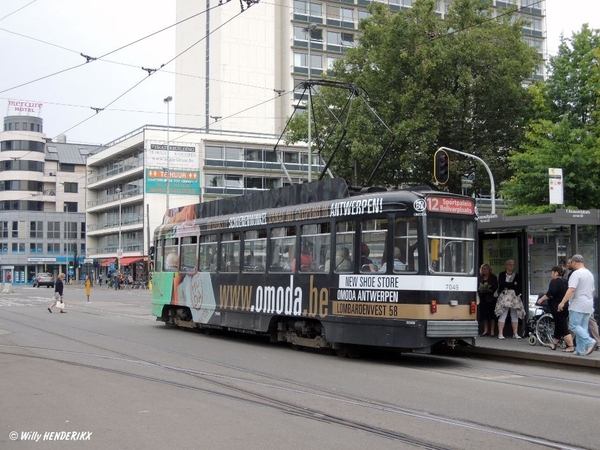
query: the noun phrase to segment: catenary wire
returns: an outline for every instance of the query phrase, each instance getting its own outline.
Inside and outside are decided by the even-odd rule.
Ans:
[[[8,14],[0,18],[0,22],[1,21],[18,12],[26,8],[37,1],[38,0],[32,0],[31,2],[27,4]]]

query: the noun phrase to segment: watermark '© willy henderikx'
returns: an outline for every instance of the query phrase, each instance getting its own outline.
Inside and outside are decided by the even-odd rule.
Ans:
[[[21,431],[20,433],[16,431],[11,431],[9,434],[9,439],[13,441],[31,441],[35,442],[44,441],[87,441],[91,440],[92,431],[47,431],[43,432],[35,431]]]

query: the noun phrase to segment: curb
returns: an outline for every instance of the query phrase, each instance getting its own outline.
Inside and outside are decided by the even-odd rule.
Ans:
[[[508,350],[491,348],[473,347],[464,347],[460,348],[455,348],[452,353],[468,356],[486,357],[487,356],[530,361],[542,362],[572,366],[586,367],[592,369],[600,369],[600,360],[596,358],[592,358],[584,356],[561,354],[548,350],[549,354],[532,353],[515,350]]]

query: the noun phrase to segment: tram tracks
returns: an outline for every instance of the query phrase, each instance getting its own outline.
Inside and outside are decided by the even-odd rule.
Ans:
[[[111,359],[118,359],[124,362],[144,364],[176,373],[190,376],[224,390],[209,389],[160,377],[155,377],[128,370],[110,368],[58,358],[50,358],[46,356],[24,355],[12,352],[0,351],[0,353],[43,359],[131,377],[219,396],[272,408],[285,413],[309,419],[342,426],[405,443],[419,448],[446,449],[451,447],[443,446],[388,429],[346,418],[336,414],[331,414],[322,409],[311,408],[256,391],[256,386],[275,392],[287,391],[296,395],[317,397],[325,402],[336,402],[377,411],[381,413],[400,415],[419,420],[425,420],[478,432],[496,435],[549,448],[575,448],[564,444],[481,424],[434,415],[425,411],[412,410],[388,403],[354,396],[257,371],[187,354],[182,352],[161,348],[70,325],[62,325],[70,329],[131,344],[174,356],[217,366],[263,380],[270,380],[270,384],[264,381],[259,383],[250,378],[215,373],[168,365],[107,347],[76,339],[64,333],[50,330],[16,320],[11,320],[16,324],[43,332],[123,357],[118,358],[90,353],[22,346],[12,348],[62,352],[91,357]],[[11,311],[30,320],[30,316]]]

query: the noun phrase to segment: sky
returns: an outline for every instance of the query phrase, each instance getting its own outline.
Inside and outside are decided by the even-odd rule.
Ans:
[[[66,134],[68,142],[106,144],[146,124],[167,125],[167,108],[163,98],[174,96],[173,102],[169,105],[171,126],[177,121],[173,113],[176,100],[174,93],[175,63],[166,64],[175,57],[175,0],[0,0],[0,108],[4,115],[15,113],[9,107],[9,100],[38,102],[43,104],[41,111],[46,135],[51,138]],[[556,54],[561,33],[568,37],[587,23],[593,28],[600,28],[600,0],[546,0],[547,49],[550,56]],[[239,9],[239,2],[232,1],[222,7]],[[150,76],[141,68],[156,69],[165,66]],[[81,54],[97,58],[115,52],[89,63]],[[143,38],[147,38],[123,49],[118,49]],[[104,109],[97,113],[93,108]]]

